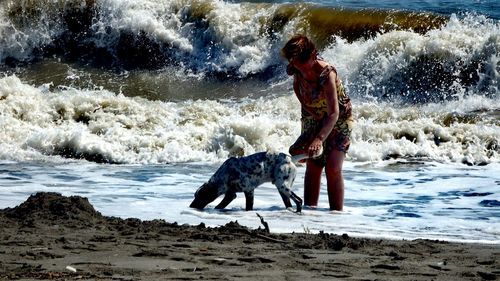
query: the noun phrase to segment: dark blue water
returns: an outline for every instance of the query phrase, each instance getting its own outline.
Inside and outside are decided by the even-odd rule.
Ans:
[[[313,3],[326,6],[355,9],[362,9],[369,8],[395,10],[416,11],[423,12],[421,11],[431,12],[444,15],[470,13],[481,14],[494,19],[500,19],[500,1],[496,0],[483,0],[445,1],[436,0],[428,1],[409,1],[381,0],[377,1],[359,0],[324,0],[306,1],[292,0],[288,1],[284,0],[269,0],[265,1],[259,0],[242,1],[234,0],[230,2],[240,3],[244,2],[261,3],[271,2],[276,3]]]

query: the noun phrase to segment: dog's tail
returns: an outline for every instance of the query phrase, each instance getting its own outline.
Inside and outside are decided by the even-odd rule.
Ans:
[[[302,153],[304,154],[300,154],[291,156],[291,158],[292,162],[296,164],[297,163],[302,160],[310,158],[309,157],[307,153]]]
[[[323,151],[323,149],[320,149],[320,150],[315,156],[311,157],[306,153],[304,153],[296,155],[291,156],[291,159],[295,164],[302,160],[310,158],[316,158],[322,155]]]
[[[320,149],[316,155],[312,157],[310,156],[306,153],[299,154],[291,156],[290,157],[292,158],[292,162],[296,164],[300,161],[305,160],[303,159],[315,158],[320,157],[323,153],[323,149]]]

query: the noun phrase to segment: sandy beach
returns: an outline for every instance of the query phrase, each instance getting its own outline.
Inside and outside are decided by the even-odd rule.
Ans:
[[[162,220],[142,221],[134,218],[124,219],[103,216],[84,198],[76,196],[66,197],[56,193],[36,193],[19,206],[0,210],[0,280],[240,280],[496,280],[500,274],[500,246],[423,240],[401,241],[355,238],[344,235],[296,233],[278,234],[272,232],[272,224],[267,230],[264,217],[260,229],[250,229],[233,222],[217,228],[209,228],[202,224],[195,226],[180,225]]]

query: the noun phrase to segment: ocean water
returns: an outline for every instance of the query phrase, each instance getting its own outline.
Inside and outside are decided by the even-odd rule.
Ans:
[[[404,239],[422,238],[500,244],[500,7],[497,1],[361,1],[218,1],[214,0],[130,1],[119,0],[9,1],[0,4],[0,208],[16,206],[36,191],[55,191],[67,195],[84,195],[104,215],[166,220],[172,222],[218,226],[234,220],[256,228],[261,224],[256,214],[261,214],[275,232],[329,232],[356,236]],[[344,171],[346,189],[345,212],[329,212],[324,178],[319,208],[298,214],[284,209],[275,187],[268,183],[256,189],[255,211],[244,212],[244,198],[241,194],[225,211],[213,211],[214,201],[204,212],[188,208],[197,188],[210,177],[226,158],[269,150],[286,152],[300,132],[300,110],[278,49],[295,33],[305,33],[316,42],[321,57],[335,65],[352,99],[356,123]],[[300,166],[294,189],[302,197],[304,168]]]

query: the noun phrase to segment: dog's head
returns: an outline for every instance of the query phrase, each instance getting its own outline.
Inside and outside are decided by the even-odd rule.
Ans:
[[[195,193],[195,197],[191,204],[190,205],[191,208],[202,209],[207,205],[216,199],[219,195],[217,186],[214,185],[209,183],[204,183]]]

